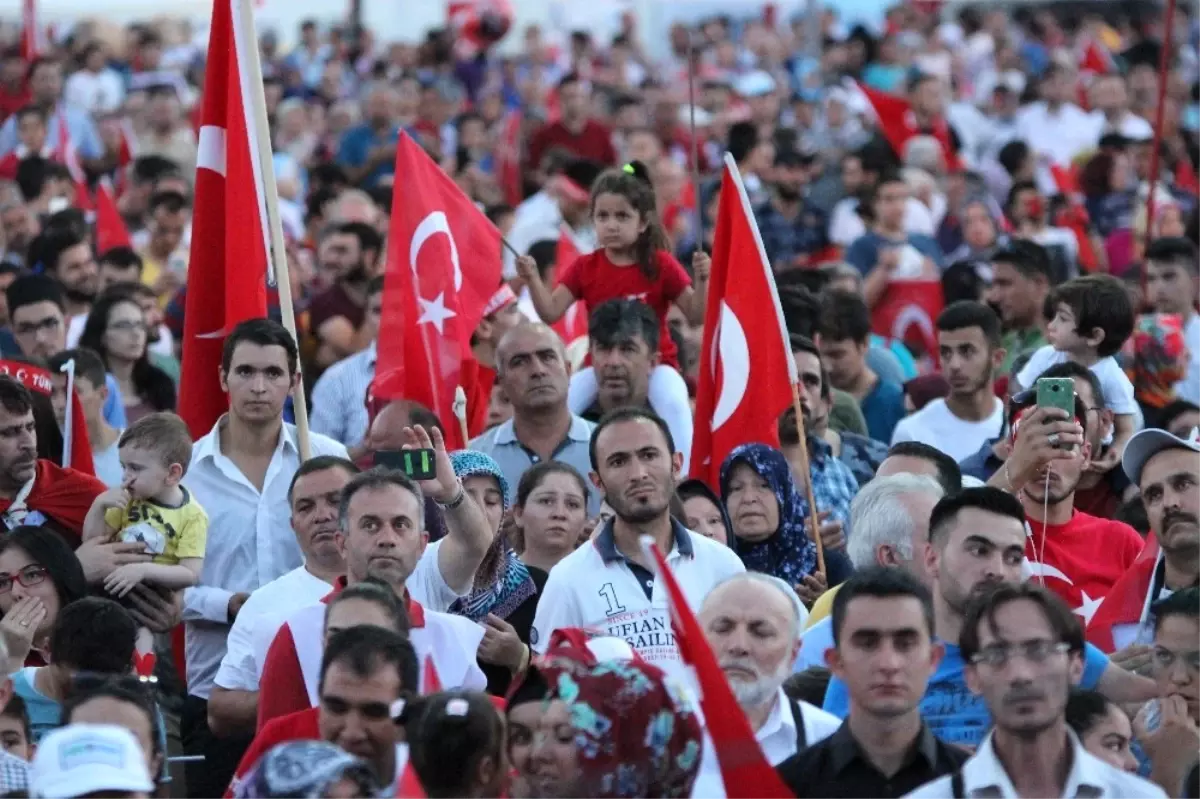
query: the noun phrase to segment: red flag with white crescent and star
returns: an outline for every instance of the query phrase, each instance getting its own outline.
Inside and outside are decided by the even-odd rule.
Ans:
[[[245,31],[235,4],[248,0],[215,0],[213,8],[200,119],[193,222],[185,308],[178,414],[186,421],[194,437],[206,435],[227,407],[227,397],[218,382],[224,338],[240,321],[267,316],[267,229],[256,146],[246,59],[249,47],[257,46],[253,31]]]
[[[742,443],[759,442],[778,446],[777,419],[792,402],[792,385],[796,380],[795,365],[774,279],[740,174],[732,158],[726,153],[716,225],[695,408],[695,427],[691,459],[691,475],[717,487],[720,465],[731,450]]]
[[[407,134],[402,132],[398,140],[395,173],[403,178],[395,182],[375,380],[372,392],[377,399],[404,399],[420,403],[436,413],[445,427],[448,450],[466,447],[453,410],[456,389],[460,384],[464,360],[471,359],[470,338],[484,316],[485,308],[501,282],[501,237],[497,228]]]
[[[127,226],[117,206],[114,189],[109,179],[105,177],[98,182],[94,196],[96,249],[98,254],[102,254],[115,247],[131,247],[131,239]]]

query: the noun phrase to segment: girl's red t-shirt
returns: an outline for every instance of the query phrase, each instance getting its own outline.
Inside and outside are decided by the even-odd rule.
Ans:
[[[596,307],[609,300],[619,298],[637,299],[647,304],[660,319],[660,356],[663,364],[678,368],[678,352],[667,325],[667,317],[670,307],[691,284],[691,279],[685,269],[669,252],[660,250],[656,253],[658,274],[655,280],[648,280],[638,265],[618,266],[612,263],[602,248],[591,254],[580,256],[558,275],[558,283],[566,287],[578,301],[583,302],[589,315]]]

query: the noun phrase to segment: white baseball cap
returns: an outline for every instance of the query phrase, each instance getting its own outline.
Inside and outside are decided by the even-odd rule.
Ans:
[[[1200,430],[1193,428],[1186,440],[1159,428],[1146,428],[1134,435],[1128,442],[1122,457],[1122,465],[1125,472],[1134,485],[1140,485],[1140,477],[1145,464],[1155,455],[1164,450],[1175,448],[1187,449],[1200,454]]]
[[[146,765],[145,755],[132,733],[124,728],[112,725],[72,724],[49,732],[39,744],[31,769],[31,794],[35,797],[70,799],[101,791],[123,791],[153,793],[154,785]]]

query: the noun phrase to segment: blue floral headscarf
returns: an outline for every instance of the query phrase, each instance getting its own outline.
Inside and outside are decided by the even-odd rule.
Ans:
[[[448,610],[477,622],[492,614],[505,619],[528,598],[536,593],[536,587],[526,567],[509,544],[505,535],[497,533],[475,576],[474,588],[470,594],[455,601]],[[459,450],[449,454],[456,475],[461,479],[474,476],[492,477],[497,481],[505,512],[509,509],[509,485],[497,462],[486,454],[471,450]]]
[[[807,502],[796,488],[789,463],[780,451],[764,444],[754,443],[739,446],[733,450],[721,465],[719,478],[722,501],[728,503],[730,477],[736,464],[745,463],[766,481],[775,494],[779,509],[779,529],[764,541],[751,543],[734,536],[731,543],[748,570],[772,575],[785,580],[791,585],[799,584],[803,577],[813,573],[817,566],[816,546],[809,538],[805,529],[805,520],[808,514]]]

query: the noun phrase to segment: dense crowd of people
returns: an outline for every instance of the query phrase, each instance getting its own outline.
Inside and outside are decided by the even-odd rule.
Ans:
[[[416,44],[377,41],[371,29],[304,22],[290,48],[273,31],[258,38],[294,319],[284,319],[273,282],[267,315],[189,339],[187,291],[205,274],[191,234],[198,170],[214,169],[212,129],[201,130],[205,40],[172,19],[122,28],[90,18],[0,52],[0,657],[0,796],[784,797],[1200,797],[1200,25],[1191,10],[1057,9],[911,2],[890,8],[881,27],[837,17],[712,17],[648,43],[631,13],[613,38],[511,26],[505,9],[467,9]],[[495,286],[463,356],[463,403],[454,414],[379,390],[377,366],[401,344],[378,333],[396,309],[394,270],[415,270],[420,247],[388,243],[394,208],[408,201],[397,149],[414,141],[504,236]],[[761,259],[772,278],[795,372],[796,402],[764,431],[738,429],[729,451],[701,449],[733,412],[731,388],[764,353],[727,347],[726,328],[749,325],[721,301],[727,264],[749,280]],[[219,339],[223,415],[198,424],[179,385],[202,338]],[[729,196],[729,160],[758,243],[727,258],[716,223]],[[455,312],[418,294],[421,322],[442,329]],[[721,396],[701,398],[720,358]]]

